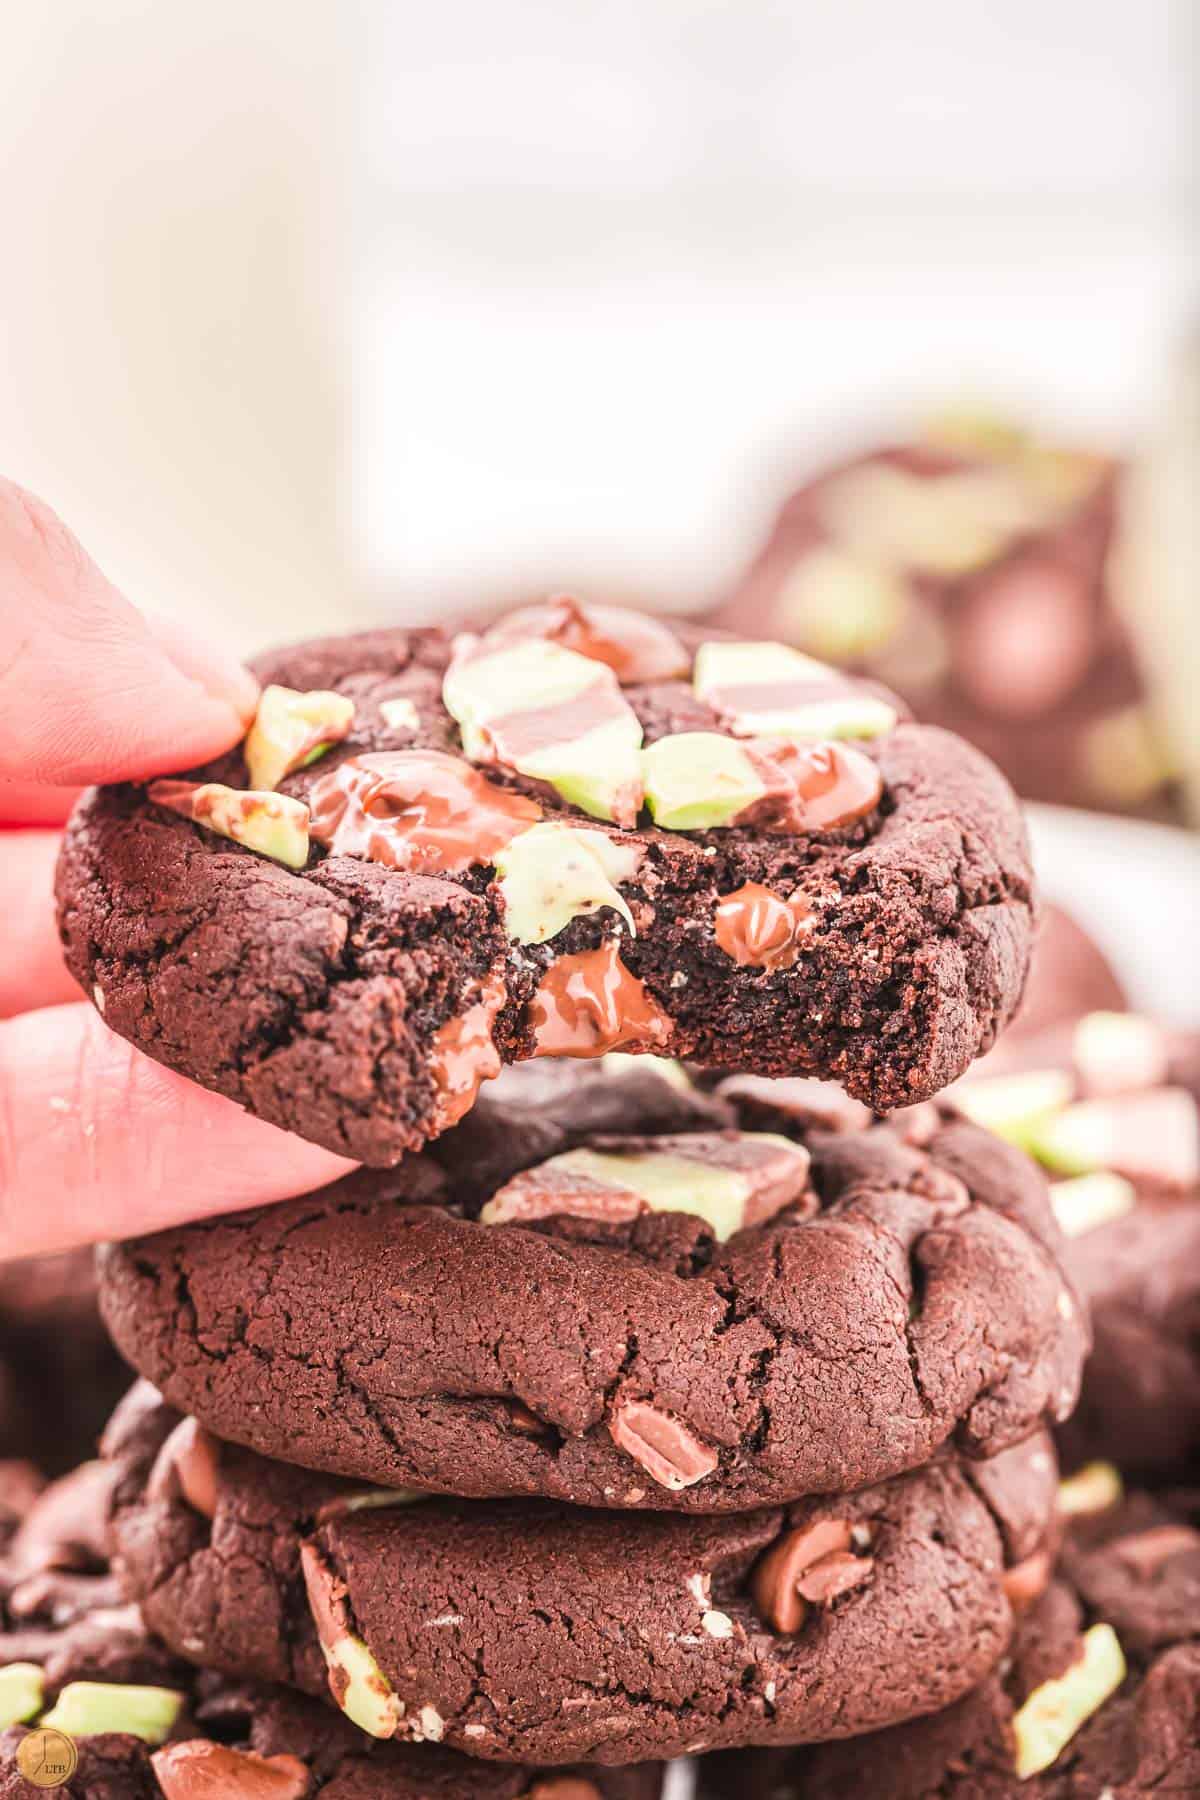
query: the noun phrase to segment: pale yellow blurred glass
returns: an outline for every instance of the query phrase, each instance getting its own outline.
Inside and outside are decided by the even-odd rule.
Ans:
[[[45,495],[138,605],[199,621],[240,649],[354,619],[340,532],[343,368],[339,342],[344,270],[340,197],[348,55],[338,6],[301,0],[206,0],[199,6],[136,0],[52,0],[48,5],[5,9],[0,76],[0,150],[5,173],[0,254],[0,469]]]

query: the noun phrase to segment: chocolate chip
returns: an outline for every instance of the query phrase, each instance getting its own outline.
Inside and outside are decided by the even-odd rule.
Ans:
[[[689,1487],[702,1480],[718,1467],[719,1457],[715,1449],[706,1444],[678,1419],[644,1401],[626,1398],[617,1403],[610,1418],[609,1429],[615,1443],[637,1461],[656,1482],[673,1491]]]
[[[752,1591],[759,1613],[778,1632],[789,1635],[801,1629],[810,1603],[822,1605],[868,1579],[874,1567],[873,1558],[855,1554],[856,1540],[854,1524],[844,1519],[823,1519],[784,1534],[759,1562],[752,1577]]]

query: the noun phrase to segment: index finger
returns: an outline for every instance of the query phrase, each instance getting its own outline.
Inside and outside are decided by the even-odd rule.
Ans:
[[[90,1005],[79,1003],[30,1012],[0,1024],[0,1259],[60,1250],[79,1244],[137,1235],[175,1224],[299,1195],[334,1180],[355,1165],[258,1119],[164,1068],[107,1030]]]
[[[0,779],[65,787],[96,781],[142,778],[202,763],[230,748],[243,734],[256,705],[257,685],[239,664],[173,626],[154,630],[107,580],[51,509],[13,484],[0,479]]]

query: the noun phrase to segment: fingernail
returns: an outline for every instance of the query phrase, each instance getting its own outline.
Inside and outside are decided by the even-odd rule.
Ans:
[[[238,659],[229,655],[191,628],[173,621],[154,618],[147,621],[155,636],[173,664],[186,678],[199,684],[210,697],[228,704],[245,724],[249,724],[256,712],[260,693],[259,683]]]

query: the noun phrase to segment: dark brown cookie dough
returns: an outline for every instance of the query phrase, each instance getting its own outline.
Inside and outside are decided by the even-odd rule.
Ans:
[[[847,1744],[829,1744],[799,1751],[760,1751],[704,1759],[697,1767],[700,1800],[928,1800],[1151,1800],[1200,1794],[1200,1537],[1196,1499],[1159,1499],[1139,1493],[1096,1516],[1071,1522],[1058,1577],[1020,1620],[1010,1658],[980,1688],[945,1712]],[[1037,1756],[1027,1703],[1047,1683],[1090,1682],[1092,1704],[1055,1756],[1052,1738]],[[1042,1767],[1018,1769],[1021,1754]]]
[[[506,1072],[460,1127],[392,1173],[364,1172],[305,1199],[112,1247],[101,1258],[104,1313],[122,1352],[176,1404],[220,1435],[279,1458],[384,1485],[413,1485],[472,1496],[537,1495],[586,1505],[720,1512],[852,1488],[922,1464],[946,1442],[983,1457],[1070,1413],[1087,1340],[1086,1319],[1062,1273],[1042,1176],[1021,1154],[969,1126],[948,1121],[920,1148],[886,1125],[863,1129],[864,1108],[820,1084],[735,1078],[706,1094],[671,1064],[540,1064]]]
[[[48,1474],[57,1475],[95,1453],[99,1435],[119,1396],[128,1385],[128,1372],[112,1347],[101,1324],[96,1303],[94,1257],[90,1248],[47,1257],[0,1263],[0,1457],[30,1460]]]
[[[662,1768],[647,1763],[626,1768],[544,1770],[471,1761],[439,1746],[375,1741],[338,1712],[294,1691],[224,1678],[192,1667],[149,1633],[135,1604],[113,1604],[109,1571],[102,1559],[113,1489],[155,1454],[174,1419],[135,1393],[114,1426],[124,1442],[124,1460],[75,1471],[35,1500],[29,1493],[15,1550],[0,1566],[0,1800],[26,1800],[40,1791],[21,1777],[16,1759],[21,1739],[44,1711],[66,1705],[80,1758],[74,1777],[56,1790],[78,1800],[311,1800],[504,1800],[659,1800]],[[130,1688],[158,1688],[163,1745],[127,1730],[79,1730],[80,1683],[100,1684],[106,1725],[130,1710]],[[42,1673],[34,1689],[28,1688],[29,1665]],[[32,1568],[41,1580],[40,1594],[34,1595]]]
[[[260,676],[325,700],[330,749],[251,801],[241,751],[199,774],[226,787],[196,798],[186,783],[104,789],[84,799],[66,836],[57,889],[68,965],[113,1028],[153,1056],[299,1134],[373,1165],[387,1165],[458,1118],[500,1063],[541,1055],[658,1049],[728,1067],[835,1078],[883,1111],[937,1091],[989,1047],[1020,999],[1031,939],[1030,866],[1024,828],[1010,788],[983,758],[953,737],[904,720],[877,691],[827,670],[749,683],[712,676],[699,699],[687,675],[703,634],[676,636],[628,613],[620,630],[663,632],[675,655],[626,659],[620,688],[591,638],[554,636],[553,617],[533,644],[582,668],[597,694],[502,720],[468,730],[471,765],[441,694],[451,648],[439,632],[383,632],[298,646],[261,661]],[[615,781],[630,746],[597,754],[568,789],[627,821],[629,830],[563,801],[547,778],[514,773],[530,735],[584,730],[596,702],[672,760],[647,778],[660,818],[689,828],[659,829]],[[830,729],[889,727],[856,743],[783,741],[795,693],[804,717],[834,718]],[[247,834],[298,867],[244,847]],[[708,829],[691,822],[718,814],[734,822]],[[710,749],[738,767],[714,771]],[[762,719],[775,735],[745,736]],[[504,620],[490,650],[505,651]]]
[[[780,640],[890,684],[924,717],[978,744],[1027,798],[1163,818],[1179,813],[1175,771],[1129,629],[1110,592],[1110,563],[1118,512],[1120,470],[1100,455],[1036,444],[1020,433],[997,436],[986,425],[978,437],[959,429],[954,440],[884,446],[817,473],[786,500],[759,555],[712,619],[723,628]]]
[[[1186,1475],[1200,1453],[1200,1037],[1132,1014],[1090,1014],[1031,1039],[1003,1042],[979,1070],[943,1099],[992,1122],[1028,1146],[1052,1174],[1051,1199],[1067,1237],[1066,1265],[1090,1304],[1095,1338],[1078,1409],[1062,1430],[1062,1452],[1070,1465],[1096,1457],[1118,1459],[1127,1470],[1160,1478]]]
[[[1054,1516],[1055,1464],[1045,1436],[1010,1451],[983,1473],[952,1459],[857,1494],[719,1519],[601,1513],[549,1504],[384,1497],[224,1446],[186,1421],[158,1454],[141,1500],[123,1498],[115,1524],[122,1576],[149,1623],[174,1649],[220,1670],[293,1684],[314,1695],[333,1692],[352,1718],[378,1734],[434,1740],[484,1758],[621,1763],[726,1745],[847,1735],[948,1703],[996,1664],[1012,1629],[1007,1573],[1043,1546]],[[107,1446],[118,1465],[126,1457],[119,1429]]]

